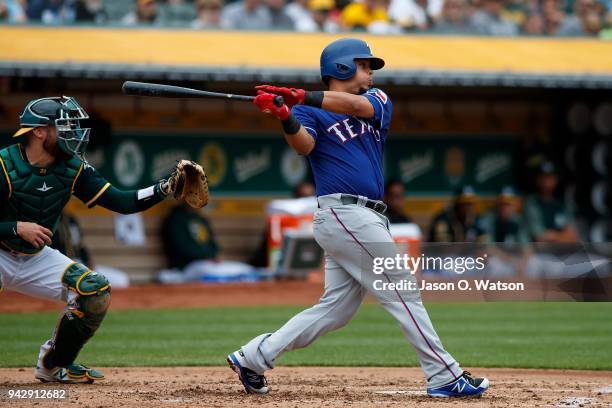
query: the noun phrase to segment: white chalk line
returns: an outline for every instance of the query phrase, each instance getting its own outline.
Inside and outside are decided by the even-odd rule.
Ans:
[[[420,395],[425,396],[427,395],[426,391],[420,390],[377,390],[372,392],[375,394],[384,395]]]

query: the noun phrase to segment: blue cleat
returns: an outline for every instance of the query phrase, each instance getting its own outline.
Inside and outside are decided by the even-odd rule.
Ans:
[[[444,398],[453,397],[479,397],[489,388],[489,380],[486,378],[473,378],[469,372],[464,371],[460,377],[452,382],[442,386],[433,388],[427,388],[427,394],[431,397],[440,397]]]
[[[246,362],[242,350],[235,351],[227,356],[227,361],[231,369],[238,374],[239,378],[243,385],[247,393],[266,394],[269,392],[267,381],[264,375],[259,374],[245,366]]]

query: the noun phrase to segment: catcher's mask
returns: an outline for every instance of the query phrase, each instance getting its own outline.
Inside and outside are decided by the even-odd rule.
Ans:
[[[47,126],[50,125],[55,126],[57,133],[57,143],[60,150],[70,155],[75,155],[82,160],[89,140],[90,128],[81,128],[80,121],[90,118],[86,112],[76,101],[73,97],[61,96],[63,97],[54,97],[42,98],[31,101],[27,104],[20,118],[20,124],[21,128],[12,137],[18,137],[37,127]]]

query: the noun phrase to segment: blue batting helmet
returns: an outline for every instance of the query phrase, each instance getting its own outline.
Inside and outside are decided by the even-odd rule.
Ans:
[[[355,62],[356,59],[369,59],[371,69],[376,70],[381,69],[385,64],[383,59],[373,56],[369,46],[365,41],[354,38],[343,38],[335,41],[328,45],[322,52],[320,62],[321,77],[324,83],[328,83],[330,77],[341,80],[345,80],[349,79],[355,75],[357,68]]]

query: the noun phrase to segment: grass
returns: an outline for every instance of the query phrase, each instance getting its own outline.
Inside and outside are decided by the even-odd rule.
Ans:
[[[446,348],[463,366],[553,368],[612,370],[612,303],[502,303],[454,304],[434,303],[427,307],[433,322]],[[275,330],[301,309],[296,307],[198,308],[196,309],[122,311],[111,311],[97,335],[88,343],[79,357],[79,361],[95,366],[129,366],[222,365],[226,354],[258,334]],[[418,366],[415,353],[404,337],[396,322],[379,305],[364,305],[348,326],[323,337],[307,348],[287,353],[278,360],[281,365],[377,366]],[[49,337],[57,318],[56,313],[25,313],[21,314],[0,314],[0,367],[32,366],[35,362],[39,345]]]

